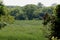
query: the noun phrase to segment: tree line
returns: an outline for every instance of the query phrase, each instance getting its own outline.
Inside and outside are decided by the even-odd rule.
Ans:
[[[53,12],[53,7],[45,7],[42,3],[38,3],[37,5],[32,4],[28,4],[24,6],[20,7],[22,6],[6,6],[9,12],[9,14],[15,18],[15,20],[39,20],[44,19],[41,17],[43,17],[45,13],[52,14]]]

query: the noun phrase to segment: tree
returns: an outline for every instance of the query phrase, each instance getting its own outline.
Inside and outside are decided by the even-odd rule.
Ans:
[[[45,22],[47,22],[47,23],[51,22],[51,27],[50,25],[51,29],[50,32],[51,30],[50,38],[49,36],[50,40],[52,40],[50,39],[54,36],[55,39],[57,36],[57,39],[60,39],[60,5],[57,5],[55,9],[54,15],[52,15],[50,16],[50,20]],[[46,18],[47,18],[47,17],[46,16]]]
[[[25,14],[22,8],[23,7],[15,6],[16,7],[11,9],[14,9],[10,11],[10,15],[15,17],[16,20],[24,20],[25,19],[25,15],[23,14]]]
[[[0,17],[1,15],[5,15],[3,8],[4,10],[4,6],[2,2],[0,2]]]
[[[0,6],[0,28],[4,27],[5,26],[9,23],[12,23],[13,20],[11,19],[15,19],[13,17],[9,15],[9,12],[7,8],[6,9],[6,5],[5,7],[1,1]],[[10,20],[11,20],[11,21],[10,22]]]
[[[34,19],[42,19],[44,15],[44,13],[43,13],[41,8],[37,9],[33,12],[34,17],[33,15]]]
[[[56,8],[56,19],[53,25],[55,25],[51,27],[53,27],[52,30],[52,34],[54,37],[58,37],[59,40],[60,38],[60,5],[57,5]]]
[[[24,8],[25,13],[29,20],[32,20],[33,18],[33,13],[37,8],[37,6],[32,4],[28,4],[30,5],[26,5]]]
[[[40,1],[38,4],[38,8],[40,8],[44,7],[42,3]]]

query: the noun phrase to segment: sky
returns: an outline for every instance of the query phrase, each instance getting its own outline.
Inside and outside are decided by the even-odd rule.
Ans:
[[[60,0],[3,0],[3,2],[5,5],[14,6],[12,5],[17,6],[24,6],[28,4],[36,4],[37,5],[40,1],[43,5],[47,6],[50,6],[55,3],[58,4],[60,4]]]

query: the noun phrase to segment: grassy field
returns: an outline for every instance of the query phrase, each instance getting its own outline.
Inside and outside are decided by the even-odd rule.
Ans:
[[[44,35],[46,34],[45,33],[45,32],[47,29],[46,30],[44,26],[43,28],[42,21],[40,20],[29,20],[31,21],[27,20],[23,20],[19,21],[15,21],[14,24],[9,24],[9,25],[5,27],[0,30],[0,40],[47,40],[47,37],[46,39]]]

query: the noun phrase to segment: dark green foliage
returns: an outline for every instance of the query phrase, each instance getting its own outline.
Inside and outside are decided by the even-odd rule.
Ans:
[[[1,15],[5,15],[4,12],[3,8],[4,10],[4,6],[1,2],[0,4],[0,17]]]
[[[60,18],[60,6],[59,4],[56,8],[56,14],[57,18]]]
[[[50,15],[51,16],[50,14],[46,13],[43,18],[44,22],[43,20],[43,25],[47,25],[50,21],[51,19]]]
[[[53,30],[52,34],[57,37],[60,38],[60,5],[57,5],[56,10],[56,19],[54,23],[53,29],[52,32]]]
[[[28,20],[32,20],[33,19],[33,15],[34,11],[37,9],[37,6],[32,4],[28,5],[27,5],[24,7],[25,13],[28,18]]]
[[[4,27],[8,24],[4,23],[0,23],[0,30],[3,26]]]
[[[51,33],[49,39],[51,40],[51,38],[52,36],[57,37],[58,37],[59,40],[60,38],[60,5],[57,5],[56,10],[55,8],[56,12],[55,16],[49,16],[51,17],[50,22],[51,20],[51,27],[50,25],[51,29]],[[47,23],[49,23],[48,20]],[[54,13],[55,13],[55,12],[54,11]],[[47,17],[46,16],[46,18],[47,18]],[[45,18],[45,20],[46,20],[46,19]]]
[[[49,40],[51,40],[52,35],[53,36],[56,37],[56,35],[55,31],[56,33],[55,29],[56,31],[55,25],[56,27],[55,23],[56,25],[56,17],[54,15],[46,13],[43,18],[44,19],[43,24],[43,25],[47,25],[49,23],[50,30],[48,30],[52,32],[48,35],[49,37],[48,36]]]
[[[0,3],[0,29],[5,26],[6,26],[6,24],[2,22],[2,16],[4,16],[5,15],[4,6],[1,1]]]
[[[22,14],[19,15],[14,18],[17,20],[25,20],[26,19],[24,15]]]
[[[20,6],[7,6],[8,10],[9,8],[9,13],[12,17],[13,15],[15,19],[18,20],[23,20],[21,19],[26,20],[33,20],[34,18],[34,20],[38,19],[38,20],[42,19],[45,13],[47,12],[48,14],[52,14],[52,8],[50,7],[44,7],[43,4],[39,3],[37,4],[39,5],[29,4],[22,7]]]
[[[39,2],[38,4],[38,8],[42,8],[43,6],[43,4]]]
[[[7,10],[6,6],[4,6],[1,2],[0,4],[0,30],[3,26],[4,28],[8,23],[12,23],[12,20],[14,23],[13,18],[14,20],[13,16],[10,16],[9,13],[8,8]]]

